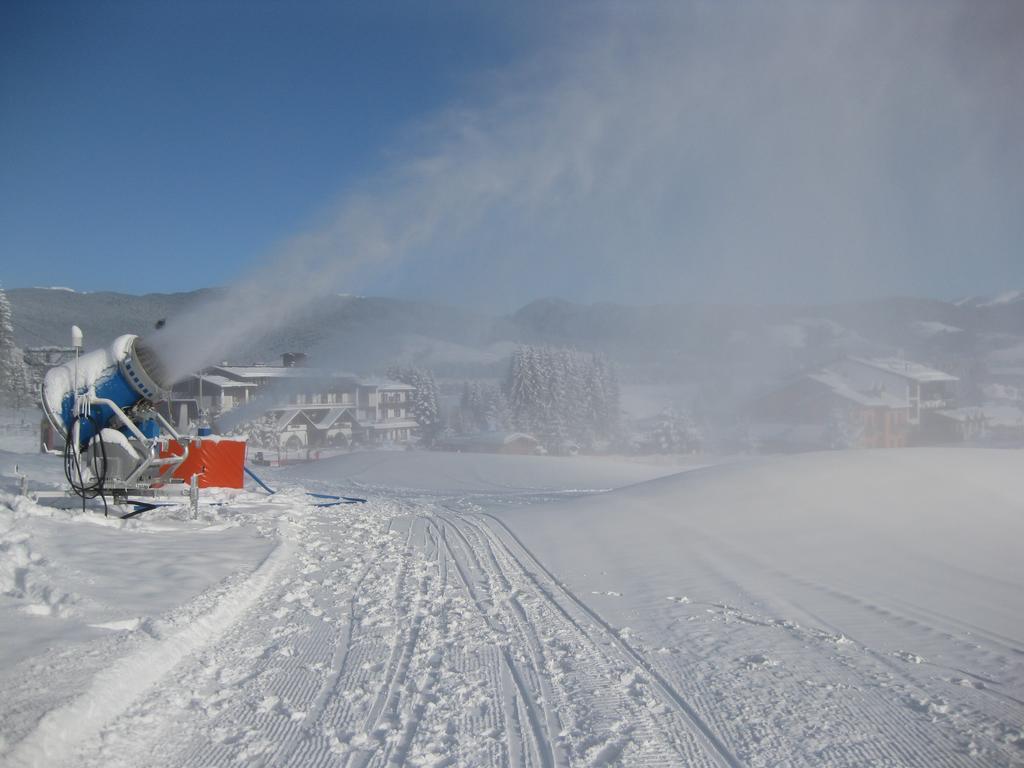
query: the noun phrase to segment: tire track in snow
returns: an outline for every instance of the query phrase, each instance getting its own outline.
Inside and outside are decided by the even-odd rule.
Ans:
[[[392,714],[392,721],[398,717],[400,690],[408,677],[413,655],[419,638],[424,615],[406,593],[405,585],[408,578],[411,563],[415,556],[413,540],[422,519],[419,515],[412,518],[402,554],[401,564],[395,578],[393,599],[400,628],[393,645],[384,679],[363,724],[363,732],[369,739],[381,726],[385,713]],[[371,750],[358,750],[349,754],[345,765],[361,768],[369,763],[375,752]],[[427,586],[422,583],[418,586],[420,596],[427,594]],[[411,613],[413,617],[406,627],[405,622]]]
[[[203,650],[108,731],[114,739],[85,756],[90,765],[137,765],[146,756],[161,765],[336,765],[397,766],[405,764],[543,766],[628,764],[659,766],[722,764],[675,711],[663,711],[662,700],[647,682],[634,679],[637,666],[561,596],[532,579],[530,561],[518,555],[479,518],[441,512],[433,503],[399,501],[364,511],[363,516],[307,512],[296,521],[298,556],[290,559],[279,589],[249,595],[250,607],[222,644]]]
[[[647,681],[637,678],[635,671],[644,669],[630,656],[622,652],[613,634],[599,625],[585,626],[560,603],[557,596],[538,582],[523,559],[516,557],[478,515],[468,515],[446,506],[448,511],[437,515],[452,527],[466,529],[475,540],[474,549],[487,554],[512,593],[512,599],[523,609],[517,594],[536,597],[531,603],[531,617],[522,619],[531,627],[539,647],[543,645],[536,633],[536,626],[544,626],[554,633],[553,637],[569,635],[570,655],[581,667],[568,675],[583,689],[559,691],[561,709],[569,712],[587,708],[573,725],[583,729],[572,738],[576,749],[573,759],[596,765],[618,762],[627,749],[640,750],[640,755],[633,754],[629,760],[653,764],[676,765],[681,763],[731,765],[718,754],[668,700],[653,691],[647,692]],[[587,721],[596,717],[615,731],[611,737],[595,738],[595,724]],[[540,672],[549,683],[567,677],[549,668]],[[655,703],[673,715],[658,714]],[[608,679],[619,679],[619,685],[609,687]],[[513,577],[520,586],[512,588]],[[611,642],[600,644],[598,637]]]
[[[732,752],[696,710],[654,666],[644,658],[642,654],[622,639],[617,631],[551,574],[523,543],[499,518],[485,512],[479,516],[487,519],[487,529],[492,521],[524,556],[518,558],[509,549],[509,556],[520,564],[522,571],[563,615],[582,631],[581,627],[555,599],[553,594],[560,594],[571,604],[590,619],[606,638],[652,679],[655,688],[662,696],[689,724],[704,743],[709,755],[719,764],[733,768],[740,768],[743,764]],[[548,585],[541,584],[537,574],[541,574]],[[527,564],[533,565],[535,572],[528,568]],[[495,537],[504,546],[504,542]],[[495,536],[493,529],[490,535]]]
[[[506,731],[511,734],[510,726],[514,723],[518,732],[524,735],[518,711],[520,706],[524,709],[529,727],[529,739],[521,737],[509,744],[510,763],[517,764],[523,741],[529,742],[534,748],[534,755],[537,762],[546,768],[550,768],[555,765],[555,751],[552,746],[550,736],[542,725],[534,697],[530,695],[521,673],[512,657],[507,644],[502,644],[500,650],[504,665],[499,678],[507,682],[505,701]],[[484,575],[485,571],[476,552],[457,528],[441,524],[439,537],[446,547],[461,582],[488,625],[497,636],[508,635],[508,629],[495,618],[493,595],[486,602],[480,595],[480,590],[468,576],[464,565],[455,552],[446,532],[450,529],[459,536],[467,558],[472,561],[477,571]]]
[[[388,766],[399,766],[404,765],[421,723],[422,718],[435,687],[441,675],[440,669],[444,652],[443,648],[434,650],[428,661],[429,669],[419,680],[414,701],[408,710],[412,716],[407,719],[401,735],[388,762]],[[447,619],[447,607],[443,598],[447,587],[447,558],[438,541],[432,525],[428,519],[424,518],[426,525],[425,532],[432,546],[432,554],[436,561],[438,570],[438,586],[442,599],[439,606],[438,619],[441,638],[446,639],[448,634]]]
[[[871,754],[871,761],[896,758],[910,764],[974,765],[984,754],[984,763],[1013,765],[1013,743],[1023,743],[1019,705],[1015,698],[985,687],[977,695],[998,699],[1003,706],[975,706],[963,698],[953,708],[940,688],[955,681],[924,671],[929,667],[947,674],[952,670],[974,678],[972,673],[919,658],[877,648],[788,598],[789,616],[798,616],[800,620],[753,616],[729,605],[706,603],[739,620],[755,626],[782,629],[806,649],[812,649],[828,676],[828,666],[838,666],[840,675],[853,677],[860,687],[871,690],[857,706],[852,706],[841,723],[868,723],[880,738],[879,750]],[[760,562],[756,556],[738,552],[725,543],[715,540],[715,547],[752,563],[799,588],[828,595],[832,599],[886,619],[903,621],[920,633],[937,634],[942,630],[828,585],[809,581]],[[755,599],[750,590],[728,576],[724,567],[714,558],[702,557],[702,570],[713,573],[735,593]],[[839,644],[855,653],[827,653]],[[947,642],[965,643],[948,635]]]

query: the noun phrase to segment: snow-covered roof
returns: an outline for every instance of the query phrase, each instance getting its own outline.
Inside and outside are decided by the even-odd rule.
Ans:
[[[922,382],[957,381],[958,378],[949,374],[922,364],[894,357],[886,358],[868,358],[850,357],[852,361],[915,381]]]
[[[870,407],[905,408],[909,407],[907,400],[883,390],[865,392],[857,390],[849,380],[837,372],[828,369],[810,374],[808,378],[826,386],[836,395],[857,404]]]
[[[297,417],[301,416],[307,422],[312,426],[318,426],[308,414],[301,410],[283,410],[278,412],[279,414],[276,426],[276,430],[282,430],[294,421]]]
[[[330,408],[327,412],[322,414],[315,424],[318,429],[327,429],[332,427],[337,422],[339,418],[347,412],[355,413],[355,405],[347,405],[345,406],[337,406]]]
[[[210,368],[224,372],[227,376],[245,379],[266,379],[270,378],[285,379],[356,379],[357,377],[347,372],[333,371],[323,369],[300,367],[266,366],[255,365],[249,366],[218,365]]]
[[[214,374],[192,374],[190,378],[201,379],[204,383],[208,383],[221,388],[239,388],[237,387],[249,388],[259,386],[254,382],[242,382],[222,376]]]
[[[307,376],[302,369],[279,366],[213,366],[214,369],[225,373],[229,376],[244,379],[283,378],[301,378]]]
[[[380,390],[393,391],[415,391],[416,387],[389,379],[373,378],[360,380],[360,385],[364,386],[375,387]]]
[[[301,412],[313,425],[320,429],[331,427],[345,412],[356,413],[356,404],[282,404],[271,408],[268,412],[278,415],[279,423],[287,423],[279,420],[286,417],[292,418]]]

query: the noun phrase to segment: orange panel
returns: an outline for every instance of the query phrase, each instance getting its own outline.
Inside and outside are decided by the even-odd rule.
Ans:
[[[189,454],[185,461],[173,472],[173,476],[189,483],[193,474],[197,474],[199,487],[243,488],[246,442],[238,440],[212,439],[197,439],[190,444]],[[183,448],[177,441],[170,440],[166,451],[161,452],[161,457],[183,454]]]

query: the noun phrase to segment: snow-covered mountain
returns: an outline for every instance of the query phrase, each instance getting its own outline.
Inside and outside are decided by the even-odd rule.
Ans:
[[[1024,290],[1009,290],[992,297],[984,297],[972,296],[963,298],[953,303],[959,307],[967,306],[972,307],[993,307],[1024,302]]]

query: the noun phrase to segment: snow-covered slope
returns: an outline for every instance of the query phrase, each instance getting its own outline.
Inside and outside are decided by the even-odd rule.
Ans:
[[[607,490],[678,472],[679,467],[639,463],[600,457],[560,457],[451,453],[435,451],[380,451],[347,454],[306,465],[301,465],[282,470],[275,475],[285,480],[310,480],[332,483],[343,488],[383,487],[450,494],[469,493],[520,493]]]
[[[607,588],[613,589],[611,572],[623,562],[632,570],[638,560],[644,561],[647,580],[692,582],[702,571],[690,556],[714,555],[733,560],[735,577],[749,564],[757,578],[753,593],[787,584],[781,573],[835,589],[851,589],[954,615],[980,628],[1013,637],[1024,648],[1024,558],[1018,557],[1024,534],[1024,452],[968,449],[916,449],[884,452],[832,452],[761,460],[699,470],[555,506],[534,506],[505,515],[505,520],[530,543],[536,541],[539,555],[563,574],[608,570]],[[573,538],[572,549],[550,544]],[[767,582],[760,568],[776,572]]]
[[[1020,760],[1024,719],[1024,522],[1024,452],[1007,451],[919,450],[813,454],[695,471],[588,498],[506,511],[499,515],[530,552],[604,620],[650,654],[656,668],[681,691],[690,691],[693,705],[734,747],[742,759],[767,764],[900,763],[1005,765]]]
[[[965,450],[830,452],[716,467],[649,479],[671,469],[612,460],[394,452],[370,453],[267,472],[279,494],[248,493],[192,517],[181,507],[124,523],[81,512],[59,513],[0,492],[0,631],[0,761],[5,765],[133,766],[284,765],[663,766],[1019,766],[1024,742],[1024,570],[1018,553],[1024,532],[1024,452]],[[30,471],[34,486],[53,476],[55,457],[0,455],[0,485],[12,488],[11,461]],[[358,483],[369,500],[366,505],[314,507],[304,489],[347,490]]]

